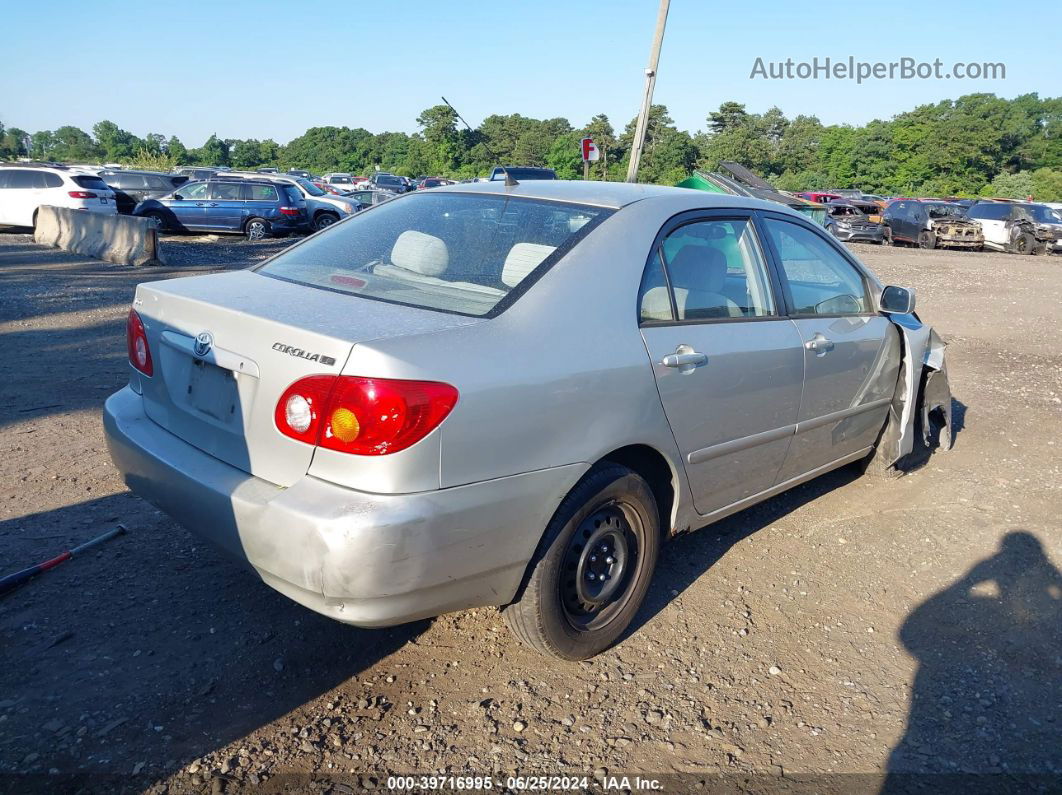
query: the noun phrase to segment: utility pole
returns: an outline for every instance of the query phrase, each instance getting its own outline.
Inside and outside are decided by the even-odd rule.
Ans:
[[[645,139],[659,59],[670,0],[661,0],[653,42],[648,66],[645,71],[646,81],[642,105],[637,124],[626,181],[631,182],[636,182]]]

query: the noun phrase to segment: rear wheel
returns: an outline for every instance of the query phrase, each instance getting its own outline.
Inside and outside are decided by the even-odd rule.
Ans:
[[[245,226],[245,231],[246,235],[249,240],[262,240],[269,236],[270,232],[270,226],[268,222],[261,218],[254,217],[248,220]]]
[[[515,602],[503,608],[503,615],[512,632],[526,645],[544,654],[566,660],[589,659],[612,645],[629,626],[647,591],[656,563],[660,541],[659,517],[656,501],[646,481],[632,470],[617,464],[607,463],[594,467],[564,499],[547,528],[524,585]]]
[[[925,249],[936,249],[936,239],[934,233],[928,230],[922,230],[919,235],[918,242],[920,248]]]
[[[314,220],[313,227],[315,231],[319,231],[328,227],[339,221],[339,217],[335,214],[322,212],[317,215]]]

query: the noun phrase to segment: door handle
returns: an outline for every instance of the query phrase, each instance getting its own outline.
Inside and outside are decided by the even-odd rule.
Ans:
[[[661,362],[663,366],[682,369],[686,373],[696,367],[707,364],[708,358],[706,354],[697,352],[689,345],[679,345],[674,353],[664,356]]]
[[[834,343],[820,332],[815,334],[813,338],[804,342],[805,349],[812,351],[818,356],[824,356],[834,348]]]
[[[202,202],[196,202],[196,206],[199,207],[205,206],[206,205]]]
[[[218,206],[218,203],[216,202],[211,202],[206,206],[214,207]]]

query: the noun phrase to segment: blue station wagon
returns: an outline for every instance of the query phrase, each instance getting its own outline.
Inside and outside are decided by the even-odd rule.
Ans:
[[[309,223],[305,199],[295,186],[263,180],[207,180],[187,183],[169,195],[140,202],[133,211],[134,215],[155,218],[164,231],[201,231],[244,234],[250,239],[262,239],[271,235],[280,235],[308,229]]]

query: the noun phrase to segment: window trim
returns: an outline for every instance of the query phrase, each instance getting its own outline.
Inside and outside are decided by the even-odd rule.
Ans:
[[[764,245],[764,237],[756,222],[756,211],[739,208],[706,208],[684,211],[666,220],[654,238],[643,268],[635,299],[635,314],[639,328],[643,328],[750,322],[775,321],[786,318],[786,306],[781,299],[780,286],[770,260],[770,255]],[[774,306],[770,314],[760,316],[678,319],[677,305],[669,271],[662,250],[662,242],[679,228],[698,222],[729,220],[747,221],[758,249],[767,279],[767,284]],[[641,318],[641,285],[655,256],[664,274],[672,312],[671,320],[645,320]]]
[[[878,317],[881,313],[872,307],[877,307],[876,293],[868,274],[862,264],[857,261],[851,253],[822,229],[802,219],[771,211],[756,210],[755,214],[763,219],[762,239],[769,253],[772,268],[782,288],[786,317],[793,319],[860,317]],[[863,283],[864,295],[869,307],[868,311],[855,313],[834,313],[824,314],[795,312],[795,305],[784,269],[781,257],[765,225],[770,220],[785,222],[806,229],[824,241],[849,264],[853,267]]]

